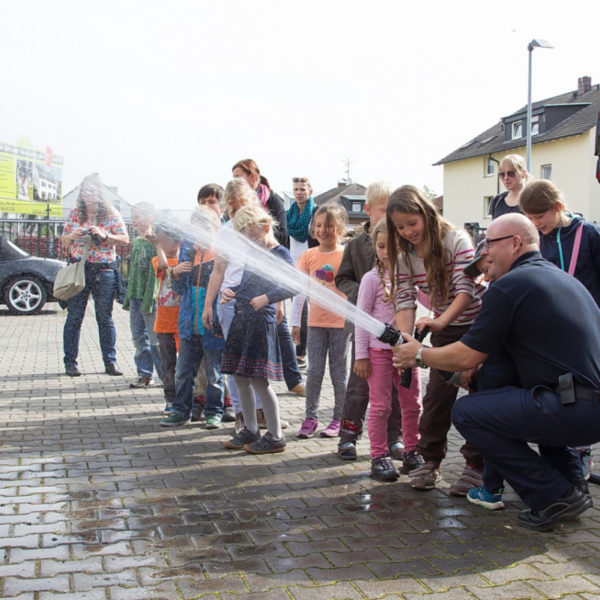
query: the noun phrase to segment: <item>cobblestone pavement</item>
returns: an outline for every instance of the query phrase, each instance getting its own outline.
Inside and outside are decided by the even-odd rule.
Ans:
[[[0,597],[43,600],[55,598],[106,599],[178,598],[288,600],[329,599],[590,598],[600,596],[600,515],[594,507],[580,520],[548,534],[531,533],[514,526],[521,503],[509,492],[506,511],[493,514],[447,495],[447,487],[460,471],[459,438],[453,431],[442,484],[434,492],[414,492],[403,475],[396,484],[381,484],[370,479],[367,441],[359,442],[360,460],[348,464],[335,457],[335,439],[296,440],[293,434],[302,418],[303,401],[278,389],[283,413],[291,422],[286,453],[256,457],[222,448],[230,429],[208,431],[198,424],[169,431],[157,426],[163,405],[160,388],[130,390],[127,383],[135,376],[126,313],[114,306],[118,330],[118,361],[126,377],[104,376],[93,315],[89,309],[82,333],[80,364],[85,375],[74,380],[62,374],[62,312],[51,303],[41,316],[15,317],[0,309],[1,352],[0,403],[3,419],[0,430]],[[331,410],[331,387],[326,385],[322,413],[326,422]],[[599,487],[592,486],[596,504],[600,507]]]

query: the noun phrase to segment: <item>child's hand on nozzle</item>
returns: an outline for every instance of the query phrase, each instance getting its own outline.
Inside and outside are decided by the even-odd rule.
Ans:
[[[302,329],[298,326],[293,326],[291,331],[292,339],[295,345],[300,345],[301,342],[300,337],[300,329]]]
[[[371,364],[369,359],[356,359],[354,363],[354,367],[353,368],[354,374],[361,378],[367,380],[371,373]]]
[[[258,311],[269,304],[268,298],[266,294],[264,294],[255,297],[250,300],[250,304],[255,311]]]
[[[231,301],[232,300],[236,297],[236,292],[228,288],[227,288],[222,291],[221,295],[220,304],[224,304]]]
[[[440,331],[446,327],[443,323],[436,319],[432,319],[428,317],[420,317],[415,324],[415,328],[420,332],[427,327],[433,332]]]

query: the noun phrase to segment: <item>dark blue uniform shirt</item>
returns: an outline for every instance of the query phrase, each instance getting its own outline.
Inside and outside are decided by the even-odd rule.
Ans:
[[[537,385],[557,386],[559,375],[570,372],[579,384],[600,389],[600,311],[591,295],[580,282],[544,259],[538,251],[525,253],[515,261],[508,272],[492,284],[483,299],[481,311],[470,329],[460,340],[471,349],[490,355],[504,348],[513,361],[522,387],[528,390]]]

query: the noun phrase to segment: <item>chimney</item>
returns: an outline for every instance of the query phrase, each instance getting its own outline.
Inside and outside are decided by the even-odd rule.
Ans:
[[[577,95],[580,96],[590,91],[591,89],[591,76],[584,76],[579,78],[578,79],[578,90]]]

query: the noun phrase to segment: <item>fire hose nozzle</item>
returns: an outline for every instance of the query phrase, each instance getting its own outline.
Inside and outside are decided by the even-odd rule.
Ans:
[[[404,343],[404,340],[402,336],[400,331],[399,331],[389,324],[385,322],[385,327],[384,331],[378,338],[379,340],[392,346],[398,345]]]

